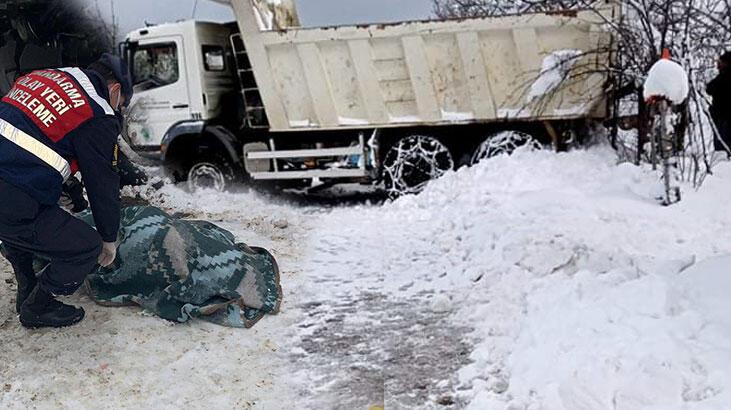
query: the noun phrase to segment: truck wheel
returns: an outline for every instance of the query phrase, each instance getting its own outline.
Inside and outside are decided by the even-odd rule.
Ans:
[[[403,195],[420,193],[430,181],[440,177],[448,171],[454,169],[454,161],[450,152],[440,141],[433,137],[420,135],[415,135],[400,139],[388,152],[383,164],[385,188],[389,196],[393,198]]]
[[[221,192],[231,187],[235,179],[235,173],[232,166],[224,159],[206,159],[192,165],[188,172],[187,183],[189,191],[194,192],[200,189],[211,189],[215,191]]]
[[[476,164],[482,160],[504,154],[511,155],[517,148],[524,147],[531,150],[541,150],[542,146],[534,137],[527,133],[513,130],[499,132],[490,136],[478,146],[472,157],[471,164]]]

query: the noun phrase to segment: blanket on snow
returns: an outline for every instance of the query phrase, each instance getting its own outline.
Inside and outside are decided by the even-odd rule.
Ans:
[[[209,222],[180,220],[155,207],[135,206],[122,209],[117,258],[110,267],[101,269],[87,278],[86,287],[91,297],[100,304],[107,306],[139,305],[146,310],[171,321],[185,322],[195,317],[229,327],[251,327],[266,314],[277,314],[282,298],[278,266],[272,255],[264,249],[236,243],[233,234]],[[85,212],[77,216],[93,226],[91,213]]]

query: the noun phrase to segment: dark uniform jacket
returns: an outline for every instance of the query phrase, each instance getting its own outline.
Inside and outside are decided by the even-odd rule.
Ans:
[[[713,99],[713,103],[711,109],[712,114],[716,120],[723,119],[727,120],[731,119],[731,69],[726,69],[707,85],[707,92]]]
[[[35,71],[18,79],[13,87],[0,103],[0,179],[24,191],[41,204],[50,206],[57,203],[61,194],[63,182],[79,170],[82,175],[98,232],[104,241],[112,243],[116,240],[120,217],[119,176],[116,170],[117,139],[121,129],[121,120],[108,103],[108,89],[103,78],[97,72],[76,68],[64,68],[56,70],[43,70]]]

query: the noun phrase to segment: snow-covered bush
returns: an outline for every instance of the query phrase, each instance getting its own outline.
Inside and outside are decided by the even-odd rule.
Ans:
[[[644,89],[643,96],[645,100],[653,98],[665,98],[672,103],[678,105],[683,104],[688,97],[689,89],[689,83],[687,74],[681,65],[668,59],[661,59],[656,62],[650,70],[644,85]]]
[[[579,7],[587,2],[580,0],[434,0],[434,10],[436,15],[442,18],[457,18],[483,16],[499,16],[509,14],[516,14],[530,12],[538,12],[570,9]]]

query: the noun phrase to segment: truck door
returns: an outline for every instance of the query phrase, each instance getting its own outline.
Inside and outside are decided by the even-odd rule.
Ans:
[[[182,36],[172,36],[168,37],[159,37],[129,45],[129,55],[134,82],[135,94],[131,103],[128,117],[129,135],[132,145],[141,152],[148,151],[152,153],[159,151],[161,142],[167,130],[177,122],[191,119],[191,112]]]

